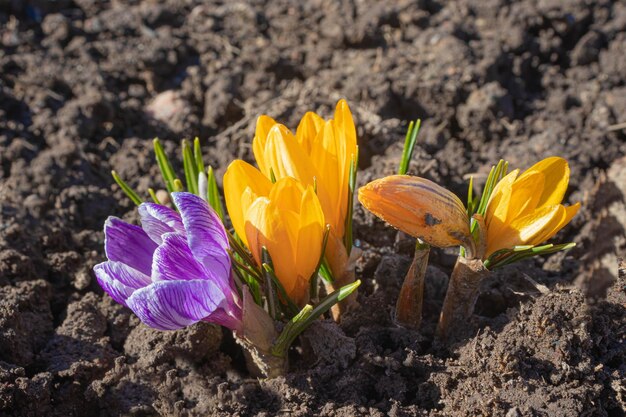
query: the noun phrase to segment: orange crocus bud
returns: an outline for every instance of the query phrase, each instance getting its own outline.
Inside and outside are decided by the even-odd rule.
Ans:
[[[474,245],[470,233],[468,216],[463,204],[453,193],[427,179],[405,175],[393,175],[373,181],[359,189],[358,197],[360,202],[370,211],[396,228],[429,244],[438,247],[464,246],[472,253]]]

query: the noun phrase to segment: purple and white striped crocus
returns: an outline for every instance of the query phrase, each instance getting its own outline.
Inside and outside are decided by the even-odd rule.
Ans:
[[[108,260],[95,266],[94,271],[100,286],[117,302],[128,307],[148,326],[162,330],[172,330],[181,328],[202,320],[218,324],[233,330],[242,330],[242,304],[232,277],[228,238],[221,221],[213,209],[202,198],[190,193],[172,193],[173,200],[180,213],[162,205],[145,202],[139,206],[141,227],[127,223],[115,217],[109,217],[105,224],[105,250]]]

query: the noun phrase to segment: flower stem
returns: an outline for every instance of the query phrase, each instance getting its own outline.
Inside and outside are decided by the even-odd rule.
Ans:
[[[326,289],[326,293],[329,294],[355,282],[356,277],[355,272],[356,262],[359,258],[361,254],[361,249],[355,247],[349,252],[344,245],[343,239],[335,235],[331,232],[329,235],[325,252],[325,257],[328,262],[328,270],[331,271],[332,281],[325,280],[324,283]],[[358,305],[356,291],[332,307],[331,312],[334,320],[339,321],[342,314]]]
[[[331,309],[331,313],[335,321],[339,322],[344,313],[355,308],[358,304],[357,299],[357,293],[355,292],[342,301],[334,305]],[[336,290],[343,286],[348,285],[355,282],[355,274],[354,270],[347,270],[332,283],[325,283],[328,293]]]
[[[395,321],[397,325],[407,328],[414,329],[418,329],[422,319],[422,312],[424,292],[424,284],[430,249],[429,245],[425,244],[418,240],[416,244],[414,257],[410,267],[406,275],[397,301],[395,313]]]
[[[471,316],[479,293],[480,284],[489,272],[480,259],[469,259],[459,256],[452,273],[437,328],[436,337],[443,341],[454,331],[456,326],[463,326],[466,322],[467,318]]]

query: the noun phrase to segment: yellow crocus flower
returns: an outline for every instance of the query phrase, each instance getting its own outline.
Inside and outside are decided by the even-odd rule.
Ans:
[[[349,195],[349,180],[351,160],[357,156],[356,130],[350,110],[345,100],[340,100],[337,104],[333,119],[326,121],[318,115],[312,112],[306,113],[299,123],[295,136],[291,131],[268,116],[264,115],[258,118],[253,145],[253,151],[260,170],[267,178],[279,179],[292,176],[306,186],[315,186],[325,217],[326,223],[330,225],[330,234],[326,254],[335,277],[342,276],[347,265],[347,250],[343,245]]]
[[[241,160],[235,160],[228,166],[223,179],[224,195],[228,213],[237,236],[241,239],[246,246],[248,245],[245,229],[247,211],[257,198],[269,196],[272,185],[271,181],[267,178],[257,169],[251,165]]]
[[[324,215],[318,198],[312,186],[306,186],[292,177],[285,177],[272,184],[260,171],[243,161],[237,159],[228,168],[224,177],[224,188],[226,204],[234,229],[250,250],[256,262],[261,266],[262,260],[262,248],[266,247],[271,257],[276,275],[290,297],[296,304],[301,305],[307,302],[309,280],[316,270],[321,254],[325,226]]]
[[[580,203],[565,207],[561,203],[568,185],[570,170],[566,160],[559,157],[549,157],[537,163],[518,176],[519,169],[513,171],[507,175],[496,185],[488,203],[485,215],[485,224],[487,228],[486,239],[486,258],[500,249],[508,249],[518,245],[537,245],[549,239],[570,222],[580,207]]]

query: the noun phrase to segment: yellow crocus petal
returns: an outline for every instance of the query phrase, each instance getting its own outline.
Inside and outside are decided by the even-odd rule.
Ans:
[[[393,226],[434,246],[443,247],[462,245],[466,247],[472,247],[468,218],[462,202],[451,192],[426,179],[404,175],[394,175],[376,180],[359,189],[358,196],[360,202],[370,211]]]
[[[537,245],[543,242],[552,235],[564,218],[566,214],[564,206],[558,204],[554,206],[547,206],[537,209],[538,214],[547,209],[551,216],[547,215],[543,216],[537,220],[528,219],[528,224],[524,229],[520,230],[520,236],[522,239],[524,245]],[[511,226],[518,226],[513,223],[520,223],[524,222],[524,217],[519,218],[517,222],[512,223]],[[527,217],[533,216],[535,213],[534,213]]]
[[[557,232],[569,223],[578,212],[581,206],[581,202],[578,202],[570,206],[565,206],[566,211],[566,215],[562,222],[559,226],[559,228],[555,233]]]
[[[324,229],[325,220],[321,205],[312,187],[308,187],[302,196],[299,214],[299,218],[298,233],[296,247],[296,263],[298,270],[298,276],[307,282],[314,272],[320,259],[323,241]]]
[[[339,138],[345,145],[347,161],[349,161],[352,154],[356,154],[357,149],[356,130],[350,109],[345,99],[341,99],[337,103],[334,116],[334,119],[337,131],[341,133],[341,137]]]
[[[537,171],[528,171],[515,180],[511,187],[511,196],[508,205],[508,209],[505,222],[508,223],[514,219],[530,213],[538,207],[538,203],[542,193],[544,185],[544,173]]]
[[[267,139],[264,156],[267,171],[262,171],[269,179],[271,177],[270,168],[277,180],[286,177],[291,177],[299,180],[305,185],[313,185],[315,174],[314,168],[308,156],[298,144],[292,133],[282,125],[278,124],[270,129]]]
[[[489,228],[493,222],[496,227],[505,223],[507,215],[509,202],[511,197],[512,186],[519,172],[519,168],[508,174],[499,181],[494,188],[487,205],[485,216],[485,223]]]
[[[270,201],[268,197],[259,197],[254,201],[245,214],[246,218],[245,227],[245,233],[250,251],[258,265],[262,265],[262,247],[266,246],[269,227],[269,216],[267,208],[268,208]]]
[[[278,123],[274,119],[266,115],[262,115],[258,117],[255,130],[255,135],[253,141],[253,152],[259,168],[264,174],[270,171],[266,164],[264,155],[267,141],[267,137],[271,128]]]
[[[340,166],[339,170],[341,174],[339,181],[341,186],[340,211],[345,216],[348,203],[348,188],[350,168],[352,158],[357,156],[358,148],[357,149],[356,130],[351,112],[346,100],[341,100],[337,103],[334,116],[335,139],[337,143],[337,156]]]
[[[227,169],[223,181],[225,200],[230,219],[238,236],[246,243],[245,220],[245,214],[248,208],[257,197],[262,196],[266,196],[269,194],[272,184],[261,172],[251,165],[241,160],[236,160],[231,163]]]
[[[546,228],[552,229],[562,218],[564,208],[559,204],[554,206],[546,206],[536,209],[531,213],[515,220],[497,232],[490,228],[488,228],[486,253],[488,258],[493,252],[502,249],[510,249],[516,246],[521,245],[532,244],[536,237],[540,236]]]
[[[511,199],[512,190],[512,186],[520,170],[514,170],[497,183],[491,196],[488,203],[485,215],[485,224],[490,233],[494,235],[498,235],[505,232],[506,228],[506,219],[508,211],[509,203]]]
[[[272,258],[274,268],[276,275],[286,291],[289,297],[298,305],[305,295],[297,292],[304,286],[299,283],[303,279],[301,275],[296,252],[299,227],[299,213],[292,211],[286,211],[278,209],[276,205],[272,203],[272,210],[275,216],[280,219],[281,225],[284,233],[274,247],[268,249]]]
[[[550,239],[560,231],[564,227],[568,224],[577,213],[580,207],[580,203],[577,203],[571,206],[563,206],[564,208],[561,213],[561,217],[558,222],[554,223],[551,227],[546,227],[542,235],[537,237],[534,244],[538,245]]]
[[[327,121],[319,132],[314,141],[311,153],[311,160],[316,169],[318,176],[317,180],[318,186],[318,193],[326,216],[326,220],[331,226],[335,233],[342,236],[344,227],[343,225],[345,214],[341,212],[341,201],[343,193],[341,180],[342,176],[341,167],[337,148],[338,144],[334,131],[334,121]]]
[[[543,173],[545,177],[544,187],[539,200],[537,207],[549,206],[561,203],[565,194],[569,182],[570,170],[567,161],[560,157],[548,157],[537,163],[528,169],[520,178],[533,171],[538,171]]]
[[[302,198],[305,189],[299,180],[289,177],[285,177],[278,180],[272,187],[269,196],[270,200],[281,210],[299,212]]]
[[[283,221],[289,237],[290,251],[296,269],[284,272],[291,275],[298,281],[303,280],[308,281],[314,272],[320,257],[324,230],[324,216],[320,202],[312,187],[305,188],[297,180],[288,177],[280,180],[275,184],[270,193],[272,204],[283,216]],[[286,251],[280,256],[289,256]],[[294,299],[301,299],[301,294]]]
[[[298,142],[309,155],[318,132],[324,125],[324,119],[315,113],[313,112],[307,112],[300,121],[296,131],[296,138]]]
[[[271,256],[275,272],[281,283],[288,293],[292,290],[295,282],[294,272],[295,268],[293,248],[287,225],[290,216],[290,212],[282,212],[266,197],[260,197],[255,201],[246,214],[246,233],[249,244],[249,248],[256,262],[260,265],[262,264],[262,247],[266,248]]]

